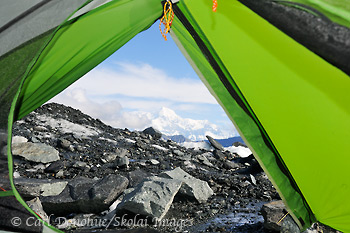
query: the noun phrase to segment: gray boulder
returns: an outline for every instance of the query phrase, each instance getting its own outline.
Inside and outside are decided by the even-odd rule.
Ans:
[[[214,156],[212,152],[206,152],[201,155],[205,156],[210,162],[214,162],[218,160],[214,157]]]
[[[226,159],[226,158],[225,154],[220,151],[221,150],[215,149],[213,152],[214,157],[218,160],[225,161]]]
[[[115,161],[115,163],[114,161],[115,166],[122,168],[127,168],[129,164],[129,158],[126,156],[118,156]]]
[[[268,203],[264,204],[261,210],[261,213],[264,219],[264,226],[266,229],[279,232],[281,229],[282,221],[280,221],[282,218],[287,212],[284,204],[282,200],[278,200],[280,201],[275,201]]]
[[[68,183],[67,181],[60,181],[44,180],[38,179],[22,178],[18,178],[14,180],[15,182],[16,187],[18,191],[23,197],[28,198],[32,198],[42,196],[44,197],[49,196],[56,196],[60,194],[66,187]]]
[[[210,167],[214,167],[214,166],[208,159],[205,154],[206,153],[204,153],[199,155],[198,154],[197,159],[205,165]]]
[[[221,151],[223,150],[223,146],[218,142],[210,136],[208,135],[206,135],[207,138],[212,146],[216,149]]]
[[[178,155],[176,156],[182,157],[186,154],[185,153],[181,151],[176,149],[176,150],[173,151],[173,154]]]
[[[137,170],[132,171],[128,173],[129,185],[129,187],[134,187],[140,183],[141,181],[150,176],[150,174],[141,169],[137,169]]]
[[[48,163],[56,161],[60,159],[58,151],[52,147],[48,145],[41,143],[37,143],[25,142],[23,143],[16,143],[12,144],[12,151],[13,155],[17,155],[22,157],[29,161],[45,163]]]
[[[133,191],[127,194],[124,198],[122,202],[118,207],[118,209],[125,210],[129,211],[133,213],[151,217],[153,218],[162,219],[169,209],[171,205],[176,194],[180,188],[182,183],[181,181],[158,177],[153,176],[153,177],[148,178],[135,187]]]
[[[102,158],[102,161],[105,163],[110,163],[114,161],[119,158],[123,158],[127,157],[128,151],[127,149],[121,148],[117,148],[115,153],[105,153]]]
[[[182,152],[182,151],[176,149],[176,150],[173,151],[173,154],[177,156],[179,160],[180,159],[185,161],[187,160],[191,160],[191,154]]]
[[[144,131],[143,129],[143,133],[151,135],[153,139],[157,140],[161,138],[162,137],[162,133],[156,129],[152,128],[154,127],[148,127],[150,128],[146,128]]]
[[[72,146],[71,142],[66,139],[62,138],[61,138],[57,140],[57,146],[58,146],[66,150],[72,150],[73,147]]]
[[[237,141],[233,143],[232,146],[239,147],[240,146],[248,148],[249,147],[244,144],[244,143]]]
[[[126,177],[119,175],[110,174],[98,182],[92,187],[90,191],[91,195],[91,198],[96,201],[98,200],[102,203],[109,206],[128,186],[129,181]]]
[[[182,168],[178,167],[173,170],[161,173],[159,176],[161,177],[168,178],[181,181],[183,183],[179,192],[179,194],[181,194],[190,198],[190,199],[194,199],[201,203],[206,202],[210,196],[214,194],[213,190],[210,188],[207,182],[197,179],[181,169]]]
[[[82,212],[80,206],[81,204],[82,206],[87,203],[83,201],[78,201],[72,198],[70,192],[70,188],[66,187],[61,194],[58,195],[53,197],[41,197],[40,199],[42,203],[43,207],[46,212],[60,216],[64,216],[68,214],[73,213]]]
[[[87,163],[82,161],[75,161],[72,165],[73,168],[77,168],[83,170],[86,168],[87,168]]]
[[[264,219],[264,228],[270,232],[291,233],[299,233],[301,232],[297,224],[293,219],[286,209],[286,208],[282,200],[278,200],[280,201],[273,201],[269,203],[264,204],[260,212],[261,212],[262,215]]]
[[[33,127],[34,131],[43,132],[47,132],[48,130],[46,127],[38,125],[39,126],[35,126]]]
[[[105,153],[101,159],[104,163],[108,163],[112,162],[116,159],[117,155],[118,154],[112,153]]]
[[[192,157],[190,153],[185,153],[187,154],[184,154],[184,156],[180,157],[177,158],[184,161],[188,161],[192,159]]]
[[[225,160],[223,164],[223,166],[227,169],[237,169],[241,167],[238,165],[238,164],[228,160]]]
[[[128,179],[119,175],[110,174],[102,179],[96,180],[84,177],[77,177],[68,183],[67,187],[64,189],[62,193],[57,196],[49,197],[40,197],[44,208],[47,212],[59,215],[65,215],[71,213],[99,213],[108,209],[109,205],[121,194],[128,185]]]
[[[88,201],[90,198],[89,194],[89,190],[96,184],[98,180],[91,179],[86,177],[82,177],[80,176],[75,178],[69,182],[68,187],[70,191],[70,196],[73,200],[82,201]]]

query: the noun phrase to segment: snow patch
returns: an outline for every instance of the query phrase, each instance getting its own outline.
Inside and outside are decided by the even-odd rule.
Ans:
[[[71,122],[60,118],[61,119],[55,119],[49,116],[41,115],[36,117],[41,123],[41,125],[49,125],[53,128],[57,129],[63,133],[72,133],[75,135],[80,137],[85,136],[95,136],[99,134],[100,133],[98,129],[94,128],[94,127],[77,124]]]
[[[100,137],[99,136],[98,140],[102,140],[107,141],[115,145],[117,144],[117,141],[111,139]]]
[[[251,150],[248,148],[240,146],[236,147],[234,146],[230,146],[232,147],[226,147],[224,148],[232,153],[235,153],[239,155],[239,156],[243,158],[247,157],[252,154]]]
[[[180,145],[186,148],[194,148],[196,150],[202,149],[211,150],[213,149],[210,144],[204,141],[200,141],[202,142],[186,142],[180,143]]]
[[[123,139],[127,142],[132,143],[132,144],[136,143],[136,141],[128,138]]]
[[[160,146],[158,145],[152,144],[154,145],[150,145],[153,147],[160,150],[164,151],[168,151],[168,149]]]

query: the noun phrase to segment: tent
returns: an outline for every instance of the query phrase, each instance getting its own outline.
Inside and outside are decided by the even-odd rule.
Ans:
[[[278,1],[266,0],[214,1],[217,6],[215,13],[212,8],[214,2],[207,0],[181,0],[172,2],[175,17],[171,27],[171,34],[179,47],[207,87],[224,109],[271,180],[288,208],[289,213],[302,230],[317,221],[344,232],[350,232],[350,188],[348,142],[350,138],[350,44],[349,39],[350,5],[348,0],[300,0]],[[14,121],[23,117],[63,90],[117,50],[137,34],[146,29],[162,16],[164,2],[159,0],[15,0],[2,0],[0,4],[0,149],[0,228],[12,231],[45,232],[58,231],[47,224],[33,227],[24,226],[16,227],[9,221],[15,216],[24,220],[30,216],[38,217],[24,202],[14,186],[11,149],[12,125]]]

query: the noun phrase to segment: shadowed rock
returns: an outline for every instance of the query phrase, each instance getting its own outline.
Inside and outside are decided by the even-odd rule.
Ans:
[[[162,133],[161,132],[157,130],[152,127],[148,127],[150,128],[146,128],[144,131],[143,129],[143,133],[151,135],[153,138],[157,140],[161,138],[162,137]]]
[[[100,180],[95,180],[83,177],[78,177],[69,182],[67,186],[59,196],[43,197],[41,199],[42,203],[46,212],[53,213],[59,215],[63,215],[71,213],[98,213],[108,209],[109,205],[124,191],[128,184],[128,179],[122,176],[111,174]]]
[[[28,198],[32,198],[42,196],[46,197],[59,195],[66,187],[68,183],[67,181],[60,181],[44,180],[34,179],[22,178],[18,178],[14,180],[15,182],[16,187],[18,191],[23,197]]]
[[[151,175],[143,170],[139,169],[137,170],[136,170],[129,172],[128,176],[129,182],[129,187],[133,187],[140,183],[142,180],[150,176]]]
[[[212,146],[216,149],[221,151],[223,150],[223,146],[213,138],[211,136],[207,135],[206,136]]]
[[[261,210],[262,215],[264,218],[264,227],[269,230],[277,231],[279,232],[281,228],[281,221],[280,221],[282,218],[287,212],[284,205],[283,201],[279,200],[281,201],[274,201],[263,205],[262,209]]]

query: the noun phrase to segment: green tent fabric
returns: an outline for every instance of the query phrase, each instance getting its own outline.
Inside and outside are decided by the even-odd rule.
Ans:
[[[348,174],[349,163],[347,144],[350,134],[350,82],[348,75],[276,28],[239,1],[219,1],[217,12],[212,12],[212,2],[205,0],[180,0],[174,7],[176,17],[172,27],[172,33],[178,45],[208,88],[216,98],[238,129],[280,194],[287,206],[290,214],[303,230],[316,220],[344,232],[350,232],[350,203],[345,200],[350,194]],[[109,56],[138,33],[147,28],[162,15],[162,0],[103,0],[76,1],[73,5],[69,0],[58,1],[40,0],[29,3],[23,0],[16,2],[5,0],[0,7],[0,42],[2,46],[0,52],[0,147],[11,144],[12,122],[23,117],[63,90]],[[346,0],[295,0],[276,2],[307,10],[316,9],[335,23],[348,27],[350,21],[349,6]],[[24,218],[34,213],[23,201],[13,185],[11,148],[7,146],[7,154],[0,154],[0,186],[6,188],[7,192],[0,192],[0,208],[5,214],[8,197],[18,208]],[[53,229],[46,225],[42,228],[29,229],[33,232],[45,232]],[[0,227],[10,227],[8,217],[0,219]]]
[[[45,6],[47,11],[44,17],[51,18],[53,13],[47,9],[54,9],[60,19],[46,26],[47,31],[39,31],[29,37],[25,37],[23,43],[12,50],[13,44],[10,40],[8,44],[9,49],[0,59],[1,71],[1,80],[2,85],[0,90],[1,111],[1,138],[8,143],[2,143],[1,148],[11,144],[11,133],[13,120],[18,119],[36,108],[61,91],[90,70],[106,58],[141,31],[149,27],[162,14],[162,6],[159,1],[129,0],[120,1],[104,1],[102,5],[100,0],[95,4],[91,1],[82,2],[76,7],[68,2],[57,5],[55,1],[49,8],[50,1],[43,1],[31,7],[19,15],[24,18],[32,12],[41,11]],[[0,209],[2,210],[0,226],[11,229],[11,217],[20,216],[23,223],[30,213],[37,216],[24,202],[14,187],[13,178],[12,157],[10,147],[7,147],[7,155],[0,155],[1,168],[0,172],[2,180],[7,182],[0,184],[7,192],[0,192]],[[10,195],[15,196],[18,202],[13,202],[12,206],[18,205],[19,211],[12,211],[13,215],[6,214],[6,210],[9,200],[4,198]],[[47,224],[37,228],[22,226],[18,230],[36,232],[48,232]],[[22,20],[15,18],[10,24],[21,24]],[[59,9],[60,5],[64,9]]]
[[[160,17],[162,8],[158,1],[132,1],[118,1],[109,3],[92,11],[80,17],[79,20],[71,24],[64,25],[55,35],[51,42],[43,52],[26,79],[19,100],[21,107],[18,114],[19,118],[23,117],[60,92],[109,56],[141,31],[149,27],[156,19]]]
[[[232,86],[237,86],[244,94],[245,98],[251,109],[259,120],[256,124],[266,132],[275,148],[273,154],[278,154],[285,163],[293,178],[300,190],[291,191],[292,187],[286,180],[281,169],[270,160],[274,158],[263,143],[259,145],[253,134],[246,121],[242,120],[244,116],[234,116],[238,112],[231,110],[230,114],[246,139],[276,185],[280,190],[296,219],[301,216],[304,222],[312,220],[315,213],[316,219],[328,225],[335,226],[332,222],[335,216],[341,215],[345,224],[349,207],[345,207],[344,202],[347,190],[342,188],[347,179],[347,165],[341,162],[347,158],[346,142],[349,137],[349,80],[348,76],[324,61],[261,19],[240,3],[221,3],[222,11],[218,14],[213,16],[210,11],[202,10],[211,6],[206,2],[202,1],[202,8],[199,2],[187,1],[181,1],[178,5],[192,25],[212,54],[215,54],[221,69],[227,72],[226,77]],[[330,181],[329,173],[319,171],[330,169],[331,163],[345,166],[338,170],[335,180]],[[220,98],[227,98],[228,94],[223,91],[214,91]],[[327,210],[326,204],[330,204],[329,196],[334,196],[334,206]],[[217,78],[204,75],[208,82],[220,82]],[[329,161],[329,154],[333,153],[335,147],[338,153],[336,158]],[[334,147],[322,147],[320,141],[330,142]],[[303,197],[307,202],[312,210],[306,206],[302,209]],[[329,189],[329,195],[318,195],[319,191],[325,194],[325,189]],[[341,190],[335,198],[334,189]],[[300,136],[301,128],[305,135]],[[283,187],[287,182],[290,187]],[[190,57],[196,59],[197,54]],[[298,146],[290,142],[298,142]],[[333,78],[329,84],[329,77]],[[315,168],[309,164],[316,164]],[[333,137],[336,131],[338,136]],[[334,212],[335,207],[340,209]],[[337,228],[345,231],[346,228]],[[333,217],[330,211],[334,211]]]
[[[264,137],[262,137],[260,128],[250,114],[251,108],[248,113],[238,104],[237,95],[231,95],[230,91],[226,89],[225,85],[221,82],[220,78],[210,64],[206,59],[198,46],[184,27],[177,19],[174,23],[173,30],[179,43],[179,46],[183,46],[183,52],[197,72],[210,91],[216,98],[233,122],[246,142],[249,142],[251,150],[257,155],[262,154],[266,156],[256,157],[264,168],[270,179],[279,190],[283,199],[288,199],[289,212],[293,213],[297,219],[301,218],[305,222],[310,223],[314,221],[312,214],[309,210],[302,197],[293,187],[293,180],[291,180],[283,173],[287,170],[276,159],[277,153],[274,153],[271,147],[264,142]],[[223,78],[231,77],[228,74],[222,73]],[[235,83],[235,90],[239,91],[237,86]],[[269,169],[265,169],[267,165]]]
[[[1,6],[0,41],[1,45],[0,54],[0,145],[0,185],[4,191],[0,192],[0,223],[1,229],[10,229],[28,232],[41,232],[49,227],[45,226],[27,226],[24,224],[15,228],[10,221],[13,217],[17,217],[23,222],[30,217],[37,216],[25,203],[17,192],[14,186],[12,174],[13,174],[12,158],[10,151],[11,135],[13,115],[13,111],[15,107],[15,100],[18,96],[20,87],[24,77],[29,70],[37,56],[38,52],[42,49],[53,30],[59,25],[72,13],[86,1],[84,0],[77,1],[73,4],[68,4],[68,1],[33,1],[29,3],[28,1],[5,1],[1,1]],[[44,22],[40,18],[44,16],[51,18]],[[33,11],[37,14],[32,15]]]

